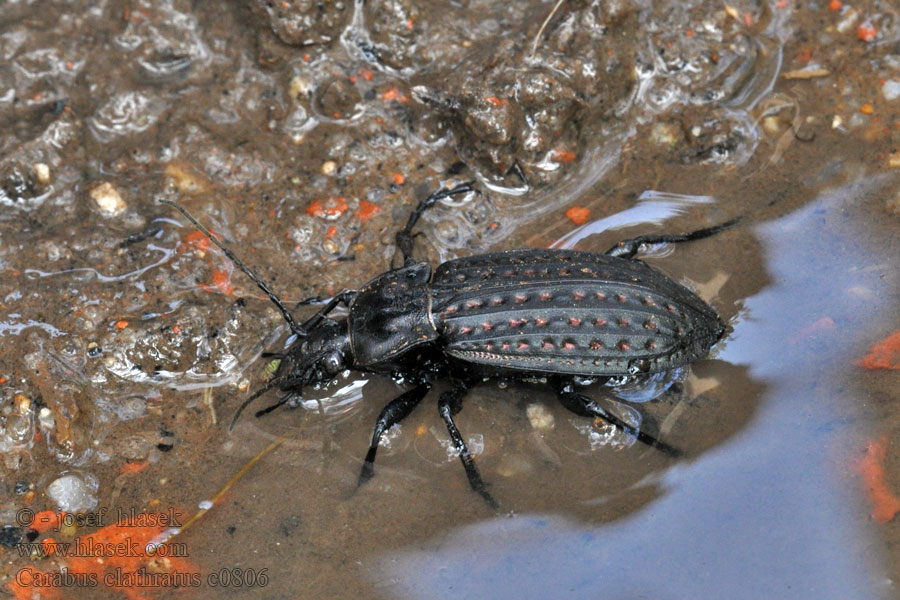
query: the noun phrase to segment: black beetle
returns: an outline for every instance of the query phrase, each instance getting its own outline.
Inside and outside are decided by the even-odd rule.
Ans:
[[[636,436],[638,440],[677,457],[681,451],[628,425],[589,398],[576,392],[574,387],[596,379],[653,374],[682,366],[705,356],[726,330],[714,309],[688,289],[634,258],[642,244],[691,241],[707,237],[732,226],[738,219],[682,235],[643,236],[621,242],[603,254],[582,251],[525,249],[484,254],[444,262],[433,273],[430,264],[412,259],[412,231],[423,212],[445,197],[476,191],[467,183],[449,189],[443,188],[421,201],[395,239],[405,264],[381,274],[356,291],[344,291],[330,299],[323,308],[300,326],[270,288],[182,207],[167,200],[227,255],[278,307],[297,339],[284,353],[266,354],[282,359],[272,380],[242,403],[234,418],[252,401],[275,386],[285,393],[276,404],[257,412],[257,417],[300,397],[303,387],[326,382],[345,369],[394,374],[414,386],[381,410],[359,478],[359,486],[373,477],[375,456],[382,434],[408,415],[440,377],[450,377],[453,386],[439,396],[438,407],[473,488],[495,509],[498,505],[490,495],[453,420],[469,387],[489,376],[547,377],[564,406],[579,415],[601,418]],[[339,303],[348,306],[347,319],[335,320],[327,316]]]

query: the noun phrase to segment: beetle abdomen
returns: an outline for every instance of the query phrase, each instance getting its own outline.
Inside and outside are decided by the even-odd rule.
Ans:
[[[598,376],[660,371],[686,364],[706,354],[721,335],[723,327],[715,311],[692,292],[641,262],[586,252],[543,250],[519,250],[477,256],[444,263],[439,267],[432,282],[433,314],[448,354],[465,361],[507,369]]]

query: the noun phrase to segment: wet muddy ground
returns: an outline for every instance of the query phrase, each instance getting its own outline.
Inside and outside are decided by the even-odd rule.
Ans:
[[[900,551],[900,318],[897,268],[900,243],[900,12],[893,1],[649,2],[221,2],[77,0],[53,2],[17,1],[0,4],[0,582],[4,594],[20,598],[295,597],[896,598]],[[501,510],[494,512],[470,489],[435,405],[443,383],[382,443],[373,481],[356,492],[356,480],[378,411],[404,388],[386,377],[347,371],[295,407],[227,427],[237,407],[272,374],[262,352],[284,348],[288,327],[255,286],[163,200],[178,201],[223,238],[288,303],[358,287],[388,267],[395,255],[393,237],[417,202],[438,187],[466,181],[480,191],[446,200],[423,217],[414,250],[434,263],[491,249],[563,247],[602,252],[624,237],[695,230],[741,216],[740,225],[706,240],[647,248],[646,261],[712,303],[729,327],[725,338],[658,399],[621,408],[686,455],[674,460],[605,425],[567,413],[546,385],[492,381],[472,390],[457,421]],[[173,531],[183,529],[151,556],[145,548]]]

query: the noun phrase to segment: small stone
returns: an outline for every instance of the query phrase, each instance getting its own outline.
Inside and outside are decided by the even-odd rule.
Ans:
[[[111,183],[105,182],[91,189],[90,195],[99,211],[106,217],[114,217],[119,215],[125,210],[127,206],[117,189]]]
[[[14,397],[14,403],[19,414],[24,416],[30,412],[31,408],[31,400],[26,396],[22,394],[16,394]]]
[[[310,86],[308,81],[300,75],[296,75],[289,81],[289,96],[292,98],[297,98],[308,95],[310,91]]]
[[[171,163],[166,167],[164,172],[178,191],[184,194],[193,195],[207,193],[209,188],[208,182],[187,164]]]
[[[323,241],[322,247],[325,253],[332,255],[337,255],[340,251],[340,246],[333,239],[327,239]]]
[[[885,99],[889,101],[892,101],[900,98],[900,81],[892,80],[886,80],[882,86],[882,93]]]
[[[16,548],[23,538],[24,532],[21,528],[7,525],[0,528],[0,546],[8,548]]]
[[[75,512],[95,509],[98,502],[96,494],[99,484],[97,478],[87,474],[83,477],[77,474],[71,473],[62,476],[53,481],[47,488],[47,494],[57,505],[59,510],[70,512]]]
[[[321,174],[328,176],[332,175],[336,172],[337,168],[336,161],[328,160],[323,163],[321,167]]]
[[[46,430],[52,429],[55,425],[55,421],[51,410],[47,407],[43,407],[39,412],[38,419],[38,423],[41,429]]]
[[[546,431],[554,428],[555,422],[554,416],[547,409],[543,404],[534,403],[527,406],[526,410],[526,414],[532,427],[536,430],[541,431]]]
[[[650,134],[651,142],[657,145],[664,146],[673,146],[677,144],[678,140],[677,130],[674,125],[667,123],[656,123],[652,128]]]
[[[843,17],[836,26],[836,30],[841,33],[848,33],[853,29],[859,17],[859,13],[851,7],[849,8],[843,13]]]
[[[37,163],[33,165],[35,177],[38,182],[44,185],[50,184],[50,169],[48,165],[44,163]]]

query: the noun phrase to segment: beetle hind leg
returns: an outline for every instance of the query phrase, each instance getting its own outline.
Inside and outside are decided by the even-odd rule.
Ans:
[[[374,461],[381,437],[384,433],[411,413],[431,388],[431,383],[423,382],[416,387],[406,392],[385,406],[377,418],[372,440],[364,461],[359,477],[357,487],[362,486],[374,476]]]
[[[463,438],[453,420],[453,416],[462,409],[462,400],[469,388],[462,382],[456,382],[453,388],[442,393],[438,404],[439,412],[447,427],[448,431],[461,460],[471,487],[476,492],[496,511],[500,506],[487,490]]]
[[[742,217],[738,217],[718,225],[682,234],[670,235],[647,235],[621,241],[606,251],[606,255],[628,259],[633,258],[638,252],[642,244],[678,243],[702,239],[719,233],[735,225]]]
[[[599,403],[588,397],[574,392],[571,384],[558,384],[557,391],[559,400],[565,407],[577,415],[594,418],[598,417],[614,425],[630,435],[636,436],[637,440],[647,445],[655,448],[672,457],[681,457],[684,453],[680,450],[654,437],[627,424],[604,408]]]

